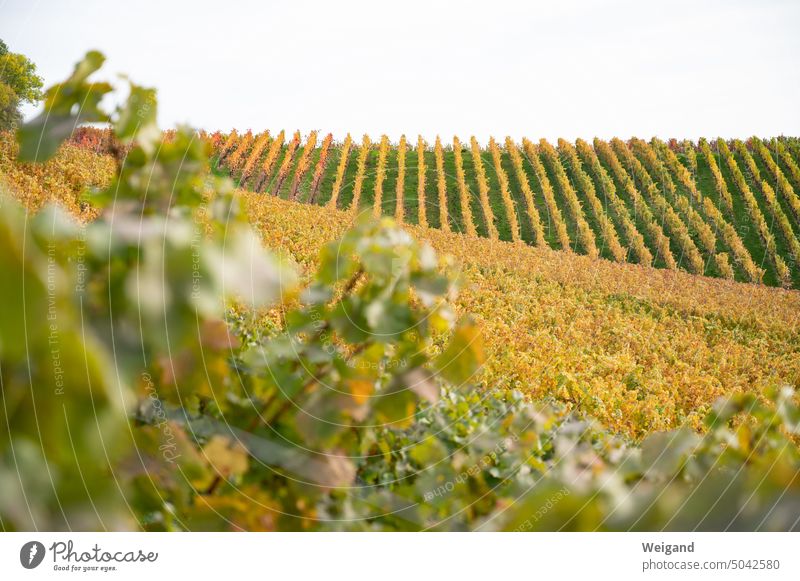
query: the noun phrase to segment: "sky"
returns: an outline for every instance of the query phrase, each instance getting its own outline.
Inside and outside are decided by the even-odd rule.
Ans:
[[[129,3],[94,0],[0,0],[0,35],[13,51],[28,55],[48,84],[64,79],[87,49],[100,49],[109,59],[97,78],[113,79],[118,72],[159,91],[159,121],[165,129],[181,122],[207,129],[331,131],[339,139],[349,132],[357,139],[361,134],[434,138],[505,136],[539,138],[644,137],[680,138],[800,135],[800,2],[794,0],[548,1],[416,1],[391,2],[294,0],[281,2],[139,0]]]

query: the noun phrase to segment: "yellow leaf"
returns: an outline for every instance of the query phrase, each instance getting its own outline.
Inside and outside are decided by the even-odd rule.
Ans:
[[[204,454],[210,466],[219,474],[224,477],[228,477],[234,475],[240,475],[246,472],[248,468],[248,452],[240,442],[234,442],[225,436],[215,435],[209,441],[203,449]]]
[[[370,380],[362,378],[351,378],[345,381],[351,392],[356,403],[360,405],[365,403],[374,390],[374,383]]]

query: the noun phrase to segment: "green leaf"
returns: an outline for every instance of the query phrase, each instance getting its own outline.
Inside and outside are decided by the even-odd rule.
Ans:
[[[23,125],[17,133],[17,139],[20,147],[18,156],[21,161],[45,161],[54,155],[60,145],[80,123],[108,121],[108,115],[98,107],[105,94],[111,91],[111,86],[106,83],[87,83],[88,77],[102,66],[105,59],[103,55],[96,51],[90,51],[76,66],[74,72],[65,82],[55,85],[48,90],[45,96],[44,111],[33,120]]]
[[[47,160],[55,154],[62,142],[66,140],[75,129],[78,121],[76,116],[48,115],[44,113],[20,127],[17,133],[17,138],[19,145],[18,160],[30,162],[37,161],[42,162]]]
[[[141,87],[131,83],[129,96],[124,106],[120,108],[118,118],[115,124],[115,130],[118,138],[126,143],[136,139],[143,150],[152,155],[156,145],[161,138],[161,133],[157,125],[157,102],[155,89]]]
[[[80,84],[85,82],[89,76],[101,68],[105,61],[105,57],[100,51],[92,50],[87,53],[82,61],[78,62],[72,75],[66,82],[68,84]]]
[[[317,279],[324,284],[330,285],[349,277],[355,273],[357,266],[352,257],[352,251],[347,244],[340,243],[332,243],[323,247],[320,253],[320,265],[317,274]]]
[[[254,307],[267,305],[278,299],[282,294],[296,285],[296,275],[292,270],[285,267],[270,253],[265,250],[258,235],[249,227],[240,227],[227,234],[224,246],[207,245],[207,254],[211,262],[210,272],[218,273],[224,294],[237,298]]]
[[[339,335],[347,341],[354,343],[359,343],[370,338],[369,325],[363,312],[361,299],[357,297],[351,296],[348,299],[337,304],[332,311],[330,320],[333,327]]]
[[[389,387],[387,391],[374,396],[373,412],[377,420],[385,424],[389,424],[396,428],[403,428],[412,424],[415,418],[415,414],[417,399],[413,391],[407,387],[403,381],[395,380]]]
[[[385,298],[378,298],[370,303],[365,309],[365,317],[371,331],[376,335],[375,340],[386,342],[396,342],[398,335],[407,331],[413,326],[412,312],[407,304],[397,303]]]
[[[410,457],[422,467],[428,466],[442,460],[447,457],[447,450],[440,440],[433,437],[428,437],[422,442],[414,446],[409,453]]]
[[[446,294],[450,287],[450,282],[448,278],[444,276],[425,272],[427,273],[415,273],[412,277],[412,283],[417,294],[425,306],[431,307]]]

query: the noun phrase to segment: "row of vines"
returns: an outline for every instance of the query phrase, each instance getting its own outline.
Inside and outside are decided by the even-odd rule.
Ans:
[[[365,134],[358,143],[349,136],[337,144],[329,133],[319,145],[316,130],[303,139],[298,131],[293,136],[234,132],[205,135],[215,149],[217,169],[230,174],[243,189],[356,212],[368,210],[376,216],[388,214],[403,222],[596,257],[742,281],[794,288],[800,287],[800,162],[790,139],[670,141],[633,139],[571,143],[561,138],[554,147],[547,140],[497,141],[492,137],[485,149],[474,136],[465,144],[456,137],[450,144],[437,137],[431,145],[420,136],[410,145],[404,135],[396,145],[385,135],[376,144]]]

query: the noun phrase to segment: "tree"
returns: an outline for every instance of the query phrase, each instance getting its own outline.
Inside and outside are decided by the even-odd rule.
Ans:
[[[0,130],[10,129],[19,125],[21,118],[20,106],[23,102],[33,104],[42,99],[43,79],[36,74],[36,65],[23,55],[10,52],[7,45],[0,38]]]

